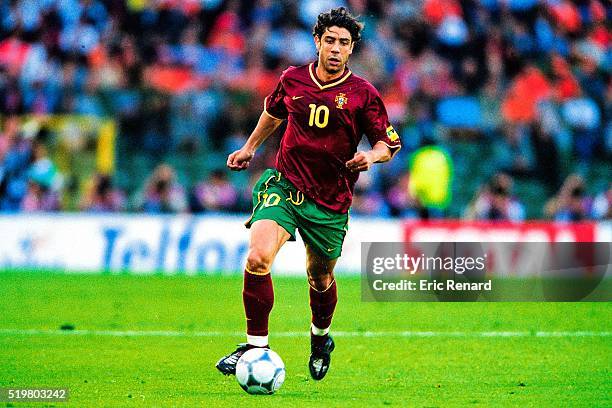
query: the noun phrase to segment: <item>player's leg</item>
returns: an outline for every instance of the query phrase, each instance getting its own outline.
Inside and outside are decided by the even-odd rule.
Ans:
[[[244,273],[243,302],[247,323],[247,343],[241,344],[235,351],[220,359],[216,366],[224,375],[235,374],[236,364],[239,358],[248,350],[255,347],[268,347],[268,323],[274,300],[273,286],[270,274],[270,270],[275,257],[282,246],[291,237],[288,232],[275,221],[268,219],[261,219],[253,223],[250,228],[250,237],[248,254]]]
[[[312,314],[311,327],[311,354],[309,362],[309,368],[312,378],[319,381],[326,375],[331,363],[331,353],[335,346],[329,331],[338,298],[336,283],[333,271],[338,258],[332,259],[322,255],[318,251],[307,244],[306,248],[307,254],[307,272],[310,289],[310,305]]]
[[[310,304],[312,315],[312,333],[316,336],[321,337],[328,333],[337,301],[337,295],[336,284],[333,272],[337,259],[329,259],[321,255],[314,249],[310,246],[306,244],[307,260],[307,272],[310,289]]]
[[[270,271],[273,261],[283,244],[290,238],[290,234],[275,221],[266,219],[255,221],[251,228],[249,247],[244,274],[243,301],[247,323],[247,343],[254,346],[263,347],[268,345],[268,320],[274,301],[273,286]]]
[[[307,259],[307,271],[310,288],[310,303],[312,315],[311,330],[311,355],[309,361],[309,369],[313,379],[320,380],[326,375],[330,365],[332,352],[335,346],[333,340],[329,334],[329,330],[337,302],[337,290],[334,275],[334,268],[341,253],[344,240],[348,227],[348,214],[340,214],[324,208],[309,200],[305,200],[296,207],[296,211],[299,215],[298,225],[299,231],[306,245]]]

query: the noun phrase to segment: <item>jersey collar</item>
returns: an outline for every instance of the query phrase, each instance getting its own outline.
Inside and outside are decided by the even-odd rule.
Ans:
[[[330,88],[343,82],[353,73],[348,69],[348,66],[346,69],[347,72],[339,79],[333,82],[322,85],[316,77],[314,63],[310,63],[309,68],[309,73],[312,80],[321,90],[325,89]]]

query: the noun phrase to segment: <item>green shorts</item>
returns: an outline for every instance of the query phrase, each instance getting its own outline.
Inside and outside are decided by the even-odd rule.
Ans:
[[[338,258],[341,254],[343,242],[348,228],[349,215],[338,213],[321,206],[308,198],[275,169],[267,169],[258,180],[253,190],[253,213],[245,224],[248,229],[256,221],[265,219],[274,220],[290,234],[290,241],[295,241],[295,231],[298,230],[304,242],[319,253],[330,260]]]

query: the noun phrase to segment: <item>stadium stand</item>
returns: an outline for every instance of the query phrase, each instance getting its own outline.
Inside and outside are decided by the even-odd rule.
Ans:
[[[0,1],[0,211],[89,210],[86,201],[95,177],[107,175],[117,204],[95,209],[142,211],[249,211],[249,174],[222,174],[227,154],[241,144],[261,113],[263,96],[272,90],[281,71],[289,65],[303,64],[315,58],[310,25],[319,10],[344,4],[366,21],[363,40],[349,62],[352,70],[377,85],[404,143],[399,159],[369,175],[358,185],[355,213],[409,217],[419,217],[415,198],[398,198],[398,189],[406,190],[410,157],[428,139],[449,153],[454,167],[451,206],[434,216],[462,218],[482,186],[502,171],[513,180],[511,194],[524,205],[526,219],[547,217],[543,205],[557,193],[566,177],[575,173],[582,177],[588,203],[610,203],[612,140],[610,71],[612,60],[608,22],[612,12],[611,4],[597,0],[533,0],[305,1],[185,1],[46,0],[40,1]],[[144,205],[148,182],[161,167],[174,174],[175,189],[184,191],[183,204],[170,206]],[[273,164],[276,141],[272,141],[259,153],[253,167],[255,173]],[[610,212],[594,208],[585,210],[584,218],[609,218]]]

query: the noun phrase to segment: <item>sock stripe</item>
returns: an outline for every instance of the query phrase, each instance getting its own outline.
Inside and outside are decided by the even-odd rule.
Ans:
[[[265,336],[251,335],[247,334],[247,343],[253,346],[260,347],[264,347],[268,346],[268,337],[266,334]]]
[[[324,329],[319,328],[314,325],[314,323],[311,323],[311,333],[316,336],[323,336],[328,334],[330,330],[330,327],[328,327]]]
[[[332,279],[332,280],[328,287],[323,290],[318,290],[310,284],[310,280],[308,283],[310,287],[311,288],[315,291],[319,293],[324,293],[328,291],[333,285],[335,283],[335,279]]]
[[[264,276],[270,274],[270,270],[263,272],[255,272],[250,270],[246,267],[245,266],[245,271],[250,274],[258,276]]]

